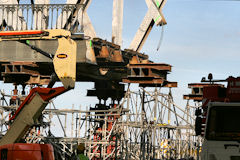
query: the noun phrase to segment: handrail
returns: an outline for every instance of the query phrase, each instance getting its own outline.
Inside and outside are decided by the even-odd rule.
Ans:
[[[29,4],[0,4],[0,31],[15,30],[31,30],[54,29],[64,29],[69,30],[72,32],[81,32],[82,30],[80,16],[80,10],[84,9],[84,6],[80,4],[33,4],[35,5]],[[73,14],[77,12],[78,14]]]

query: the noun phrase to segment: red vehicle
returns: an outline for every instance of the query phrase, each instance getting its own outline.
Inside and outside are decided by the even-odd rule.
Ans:
[[[210,82],[210,86],[203,86],[203,98],[202,105],[196,112],[197,117],[195,125],[196,125],[196,135],[202,135],[203,139],[201,157],[202,160],[240,160],[240,151],[239,153],[240,145],[240,128],[239,124],[240,120],[240,77],[235,78],[230,76],[227,80],[213,80],[210,77],[208,81],[203,80],[202,82]],[[215,82],[227,82],[227,88],[219,84],[215,84]]]
[[[54,154],[53,147],[49,144],[32,144],[20,143],[16,143],[14,144],[9,144],[1,146],[0,147],[0,160],[54,160]]]

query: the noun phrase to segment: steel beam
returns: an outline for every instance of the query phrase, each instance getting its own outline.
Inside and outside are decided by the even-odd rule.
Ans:
[[[150,0],[145,0],[147,5],[148,5],[148,11],[143,20],[129,48],[135,51],[140,51],[142,48],[146,40],[152,29],[155,23],[157,25],[166,24],[165,20],[161,12],[162,9],[166,2],[166,0],[154,0],[156,1]]]
[[[123,18],[123,6],[124,0],[114,0],[113,3],[113,9],[112,26],[112,42],[120,46],[122,45],[122,34]]]

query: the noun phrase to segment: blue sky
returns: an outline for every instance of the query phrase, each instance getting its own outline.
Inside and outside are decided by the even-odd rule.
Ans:
[[[216,1],[211,1],[184,0],[186,1],[177,0],[173,1],[169,0],[164,8],[164,14],[167,20],[168,24],[165,28],[164,38],[161,49],[159,53],[158,60],[174,65],[173,71],[169,77],[170,80],[179,81],[179,87],[176,91],[176,95],[186,92],[187,84],[193,82],[199,82],[202,76],[206,76],[209,72],[213,73],[215,79],[224,79],[231,75],[234,76],[239,76],[239,71],[240,63],[239,65],[240,33],[240,2],[236,2],[230,1],[226,2]],[[151,44],[154,44],[154,39],[159,39],[153,31],[151,37],[145,46],[144,50],[148,51],[152,57],[156,57],[156,54],[152,54]]]
[[[142,51],[149,55],[151,60],[155,62],[172,64],[173,70],[167,80],[179,82],[179,88],[172,90],[178,103],[182,103],[182,94],[191,93],[187,88],[187,84],[193,82],[200,82],[201,78],[211,72],[216,79],[224,79],[231,75],[234,76],[239,76],[240,42],[240,2],[228,1],[187,0],[168,0],[162,11],[168,23],[164,28],[163,41],[159,51],[155,51],[161,35],[162,27],[154,27]],[[124,7],[123,47],[127,48],[134,36],[143,18],[147,11],[147,7],[144,0],[125,0]],[[99,37],[109,40],[111,39],[112,2],[112,0],[92,0],[92,3],[88,10],[88,14]],[[67,92],[62,98],[56,98],[60,107],[71,106],[73,102],[77,106],[81,104],[85,105],[93,98],[85,98],[86,93],[86,89],[92,89],[93,84],[79,83],[74,91]],[[53,3],[61,3],[66,1],[58,0],[50,1]],[[70,97],[71,101],[66,102]],[[6,86],[5,91],[10,86]]]
[[[165,63],[171,64],[173,66],[173,70],[168,79],[171,81],[177,81],[179,84],[179,88],[172,90],[178,103],[183,104],[182,99],[182,94],[191,93],[187,88],[187,83],[200,82],[201,78],[211,72],[216,79],[224,79],[231,75],[234,76],[239,76],[240,40],[240,2],[228,1],[187,0],[168,0],[163,9],[163,13],[168,23],[164,28],[163,41],[160,50],[156,51],[157,46],[161,35],[162,27],[154,27],[142,51],[149,55],[154,62]],[[144,0],[124,0],[124,16],[123,39],[123,47],[127,48],[134,36],[143,18],[147,11],[147,7]],[[111,38],[111,22],[112,0],[93,0],[91,5],[88,10],[88,13],[96,30],[98,36],[110,40]]]

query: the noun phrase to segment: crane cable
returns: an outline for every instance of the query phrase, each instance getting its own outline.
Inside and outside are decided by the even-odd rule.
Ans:
[[[159,41],[156,51],[159,51],[160,48],[163,40],[164,34],[164,23],[162,19],[160,27],[161,25],[162,27],[162,29]],[[158,7],[157,3],[156,5],[157,1],[156,2],[155,4],[154,0],[152,0],[152,2],[157,9],[160,15],[161,15],[161,12],[159,10],[159,6],[162,4],[164,0],[162,0],[162,3],[161,4],[160,3]]]
[[[161,24],[162,28],[161,33],[158,45],[156,50],[159,51],[160,48],[163,41],[164,33],[164,26],[162,21],[162,26]]]

